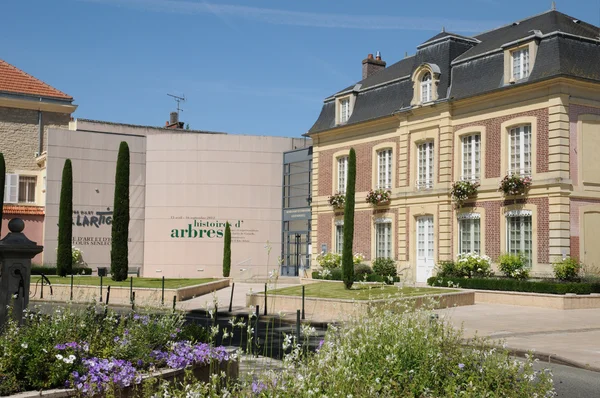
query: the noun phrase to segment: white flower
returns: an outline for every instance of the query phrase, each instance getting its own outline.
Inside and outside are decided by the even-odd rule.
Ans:
[[[26,343],[22,343],[21,346],[22,348],[27,349],[28,348],[28,344]]]
[[[59,360],[63,360],[64,357],[60,354],[56,354],[55,357]]]

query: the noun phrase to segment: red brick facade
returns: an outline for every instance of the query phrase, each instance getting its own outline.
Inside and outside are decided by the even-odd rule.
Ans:
[[[500,178],[504,176],[505,171],[501,170],[502,151],[501,144],[502,133],[501,124],[515,118],[525,116],[533,116],[537,118],[536,151],[537,156],[536,173],[543,173],[548,171],[548,155],[549,151],[548,144],[548,130],[549,112],[547,107],[541,109],[508,115],[455,126],[454,129],[455,132],[461,129],[472,126],[485,126],[486,130],[485,176],[485,178]],[[458,148],[453,148],[453,152],[459,150]]]

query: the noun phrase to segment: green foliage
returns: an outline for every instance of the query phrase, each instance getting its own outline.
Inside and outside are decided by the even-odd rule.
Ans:
[[[529,275],[529,271],[526,266],[527,262],[527,258],[521,253],[517,254],[506,253],[499,256],[498,261],[498,266],[500,271],[506,276],[510,278],[517,279],[521,280],[528,279]]]
[[[428,279],[428,284],[432,286],[453,287],[488,290],[526,292],[552,294],[564,294],[568,293],[581,294],[600,293],[600,283],[561,282],[543,281],[533,281],[519,280],[504,278],[473,278],[469,279],[463,278],[445,278],[436,276]]]
[[[97,314],[94,305],[87,308],[61,307],[48,315],[27,310],[24,315],[24,324],[20,325],[12,319],[8,320],[0,337],[0,396],[6,396],[17,392],[55,388],[63,388],[72,371],[82,372],[83,366],[81,360],[82,356],[104,358],[120,358],[135,363],[139,360],[148,365],[152,360],[151,356],[152,350],[166,348],[171,340],[177,338],[184,319],[181,313],[145,314],[132,313],[127,315],[120,315],[107,307],[106,313]],[[76,343],[80,348],[56,347],[67,343]],[[69,363],[61,359],[71,355],[76,358]]]
[[[458,209],[463,205],[466,200],[476,195],[477,193],[477,189],[480,185],[479,182],[467,181],[457,181],[453,183],[451,190],[451,197],[455,204]]]
[[[111,275],[113,280],[120,281],[127,279],[128,274],[128,245],[129,233],[130,211],[129,180],[130,182],[130,154],[128,144],[124,141],[120,143],[116,168],[113,216],[111,238]]]
[[[344,206],[345,199],[345,195],[339,192],[329,196],[328,200],[330,205],[337,209],[343,208]]]
[[[378,205],[385,204],[389,203],[391,196],[391,191],[388,189],[381,188],[376,190],[371,189],[367,194],[366,198],[366,202],[374,205]]]
[[[355,196],[356,170],[356,156],[354,148],[350,148],[348,163],[348,169],[344,217],[343,240],[342,267],[344,283],[347,289],[351,288],[354,281],[354,277],[353,273],[354,269],[353,250],[354,226]]]
[[[583,266],[578,260],[570,257],[566,257],[557,261],[553,263],[553,268],[554,274],[556,278],[562,281],[575,281],[580,280]]]
[[[502,191],[505,196],[518,195],[523,195],[527,192],[530,187],[532,183],[532,178],[528,176],[522,176],[518,174],[512,174],[504,177],[501,181],[499,185],[499,191]]]
[[[317,256],[316,260],[320,267],[326,269],[332,270],[332,269],[341,267],[341,260],[342,256],[339,254],[331,252],[327,253],[322,253]]]
[[[487,277],[492,275],[491,264],[491,259],[487,256],[474,253],[463,253],[459,254],[455,264],[456,272],[456,276],[462,276],[470,278],[473,277]]]
[[[59,276],[65,276],[71,274],[73,266],[72,239],[72,225],[73,203],[73,188],[72,165],[70,159],[66,159],[63,169],[61,187],[59,211],[58,230],[57,261],[57,272]]]
[[[3,218],[3,207],[4,202],[5,180],[5,172],[6,174],[5,162],[4,158],[3,153],[0,152],[0,239],[2,235],[2,229],[1,222]]]
[[[43,266],[32,266],[31,271],[31,275],[39,275],[43,274],[47,276],[50,275],[57,275],[57,267]],[[73,267],[73,275],[92,275],[92,269],[87,267]]]
[[[192,343],[206,343],[210,342],[210,334],[206,327],[200,325],[196,323],[186,323],[182,328],[179,336],[182,340],[186,340]]]
[[[231,231],[229,222],[227,222],[226,225],[224,237],[224,241],[223,264],[223,277],[230,277],[231,263]]]
[[[375,274],[385,277],[390,276],[394,277],[397,276],[396,262],[390,258],[376,258],[372,263],[373,270]]]
[[[357,275],[354,275],[354,282],[376,282],[389,284],[400,281],[400,278],[396,276],[394,277],[386,277],[372,273],[369,274],[368,273],[365,280],[363,275],[363,277],[357,277]],[[342,272],[341,268],[335,268],[330,270],[324,276],[323,272],[315,271],[312,272],[312,278],[322,280],[333,280],[342,281]],[[391,280],[388,278],[392,278]]]
[[[373,270],[372,269],[369,265],[365,264],[357,264],[355,265],[354,266],[354,273],[355,281],[359,281],[364,280],[369,276],[367,275],[373,274]]]
[[[441,277],[460,277],[459,272],[454,261],[439,261],[435,268],[435,272],[436,276]]]

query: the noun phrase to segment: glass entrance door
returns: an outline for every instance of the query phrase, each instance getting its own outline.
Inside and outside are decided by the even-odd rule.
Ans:
[[[304,274],[309,267],[309,249],[308,251],[309,236],[308,231],[289,231],[286,235],[284,256],[281,276],[305,276]]]

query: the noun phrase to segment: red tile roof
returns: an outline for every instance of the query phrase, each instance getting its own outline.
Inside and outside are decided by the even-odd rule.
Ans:
[[[72,97],[54,88],[40,80],[32,76],[12,65],[0,59],[0,91],[22,94],[73,100]]]
[[[4,205],[3,210],[3,218],[7,215],[45,215],[45,208],[42,206],[31,206],[9,205]]]

